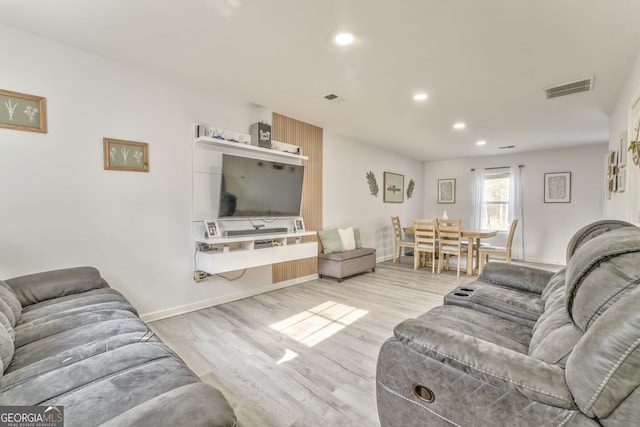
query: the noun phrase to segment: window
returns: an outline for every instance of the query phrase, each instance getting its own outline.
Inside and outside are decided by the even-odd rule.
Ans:
[[[483,176],[483,182],[481,212],[481,228],[486,229],[501,230],[505,230],[509,229],[509,208],[511,176],[509,171],[504,169],[498,170],[487,170]]]

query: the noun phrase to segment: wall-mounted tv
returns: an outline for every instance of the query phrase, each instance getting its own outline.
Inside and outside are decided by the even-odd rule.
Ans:
[[[300,215],[304,170],[303,166],[256,159],[223,154],[218,218],[233,217],[296,217]]]

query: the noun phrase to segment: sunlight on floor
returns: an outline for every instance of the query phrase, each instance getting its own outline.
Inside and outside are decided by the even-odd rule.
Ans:
[[[312,348],[315,345],[336,333],[366,315],[369,311],[330,301],[328,301],[315,307],[297,314],[277,323],[270,325],[271,328],[282,333],[291,338]],[[278,363],[288,356],[286,354]]]

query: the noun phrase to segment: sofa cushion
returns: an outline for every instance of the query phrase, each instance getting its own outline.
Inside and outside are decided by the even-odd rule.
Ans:
[[[133,332],[148,332],[147,326],[130,312],[122,311],[118,313],[112,313],[110,317],[102,316],[101,320],[95,317],[91,318],[96,321],[92,323],[86,323],[82,326],[68,329],[62,328],[59,332],[52,335],[47,335],[48,330],[43,331],[41,338],[17,347],[11,364],[7,369],[8,373],[57,354],[91,342],[102,341],[112,337]],[[20,334],[16,333],[16,340],[20,340]]]
[[[556,364],[564,367],[569,356],[575,345],[582,336],[582,331],[573,324],[565,309],[565,291],[564,280],[557,279],[546,296],[544,312],[534,326],[531,342],[529,348],[529,355],[551,364]],[[564,274],[560,274],[555,278],[564,278]]]
[[[623,221],[606,219],[594,222],[582,228],[575,233],[570,240],[567,246],[566,255],[566,259],[567,263],[579,247],[590,240],[600,235],[609,231],[624,227],[634,227],[633,224]]]
[[[321,230],[317,232],[322,244],[324,254],[331,253],[340,252],[343,250],[342,243],[338,230],[334,228],[335,229]]]
[[[11,362],[13,357],[15,348],[13,339],[11,337],[8,332],[4,327],[0,326],[0,367],[3,373]]]
[[[13,289],[19,301],[22,303],[23,307],[43,301],[56,298],[83,292],[94,289],[108,287],[107,283],[102,279],[98,270],[93,267],[77,267],[71,268],[32,274],[10,279],[5,282]]]
[[[355,243],[355,248],[358,249],[362,248],[361,234],[359,228],[353,228],[354,237]]]
[[[493,315],[458,306],[451,305],[436,307],[418,317],[430,324],[435,324],[502,346],[526,355],[531,337],[531,328],[510,321]]]
[[[0,312],[0,327],[4,327],[7,332],[8,332],[12,339],[13,340],[15,340],[15,333],[13,328],[11,324],[5,314],[1,311]]]
[[[76,313],[108,308],[124,310],[137,314],[136,310],[131,305],[118,291],[110,288],[102,288],[45,301],[25,307],[22,315],[17,324],[20,325],[32,322],[44,322],[56,318],[62,317]]]
[[[563,288],[563,293],[566,288],[566,268],[562,268],[562,269],[553,274],[553,275],[549,280],[547,284],[541,294],[541,298],[546,304],[549,295],[559,288]]]
[[[335,253],[326,254],[320,254],[319,257],[323,259],[336,261],[340,262],[376,253],[376,250],[372,248],[361,248],[348,251],[344,251]]]
[[[640,287],[635,287],[619,299],[594,322],[576,345],[568,359],[566,367],[566,381],[580,410],[589,416],[601,420],[608,418],[602,425],[620,426],[637,425],[638,413],[640,374],[640,302]]]
[[[340,236],[342,247],[344,251],[356,249],[356,245],[354,235],[353,228],[348,228],[344,229],[338,228],[338,232]]]
[[[640,279],[640,228],[634,227],[625,227],[604,233],[590,240],[579,247],[570,260],[567,266],[566,287],[566,309],[570,317],[579,328],[586,331],[595,320],[624,294],[637,286]]]
[[[13,291],[5,282],[0,280],[0,310],[9,320],[13,327],[19,318],[22,312],[22,306],[20,302]]]

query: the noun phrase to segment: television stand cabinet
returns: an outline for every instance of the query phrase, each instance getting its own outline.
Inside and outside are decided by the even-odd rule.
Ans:
[[[202,271],[211,275],[226,272],[267,265],[306,258],[317,257],[318,253],[318,243],[314,241],[302,241],[302,237],[316,235],[316,231],[307,231],[303,232],[267,234],[244,235],[228,237],[196,238],[196,271]]]

